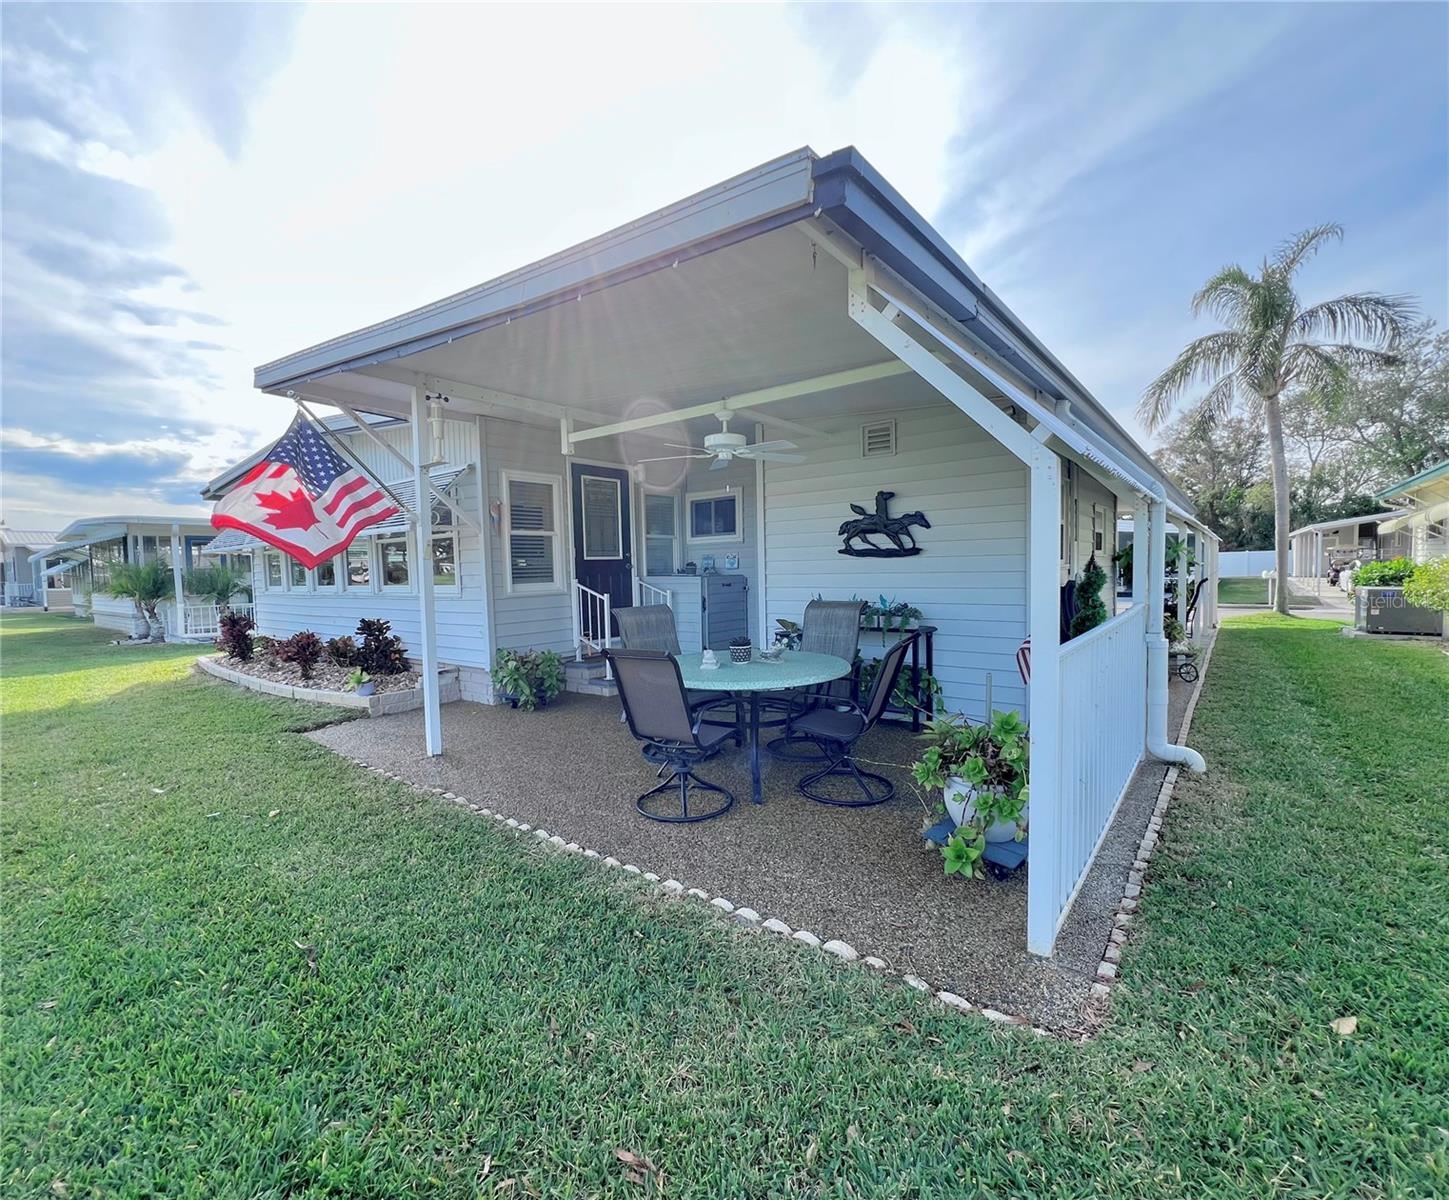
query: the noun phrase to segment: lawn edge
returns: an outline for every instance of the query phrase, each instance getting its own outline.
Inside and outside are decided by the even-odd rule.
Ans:
[[[1181,768],[1173,763],[1168,767],[1124,887],[1123,894],[1114,913],[1113,926],[1083,1012],[1084,1040],[1092,1040],[1106,1028],[1110,1014],[1112,993],[1120,978],[1122,956],[1140,908],[1148,868],[1161,840],[1162,825],[1174,795]],[[1199,667],[1199,676],[1186,705],[1177,738],[1179,744],[1186,744],[1197,705],[1208,676],[1209,664],[1222,627],[1218,628],[1206,645]]]

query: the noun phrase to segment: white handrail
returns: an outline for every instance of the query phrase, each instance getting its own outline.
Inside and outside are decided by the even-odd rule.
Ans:
[[[220,610],[216,604],[188,604],[182,607],[180,637],[209,637],[214,638],[219,635]],[[228,606],[230,611],[241,615],[254,616],[254,606],[250,602]]]
[[[648,583],[636,577],[638,603],[642,605],[655,604],[664,604],[672,609],[673,592]]]
[[[576,661],[583,661],[585,646],[593,653],[600,653],[612,644],[611,629],[611,600],[609,596],[589,588],[575,580],[574,587],[574,616]],[[605,678],[612,678],[611,668],[606,661]]]

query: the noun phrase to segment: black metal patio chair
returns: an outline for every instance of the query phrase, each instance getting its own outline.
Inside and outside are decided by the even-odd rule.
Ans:
[[[631,733],[643,744],[644,758],[670,770],[668,778],[636,799],[636,810],[648,819],[669,823],[694,823],[723,815],[735,803],[733,793],[696,775],[697,764],[715,755],[733,731],[729,726],[704,724],[701,716],[691,707],[677,661],[665,652],[646,650],[604,650],[611,666]],[[691,795],[707,791],[724,797],[723,802],[691,813]],[[672,791],[677,783],[679,812],[661,811],[649,801]]]
[[[854,747],[878,721],[885,710],[916,633],[910,633],[894,644],[886,653],[865,702],[835,702],[818,706],[793,722],[793,730],[816,743],[828,765],[803,777],[797,785],[799,791],[816,802],[841,807],[866,807],[883,803],[894,797],[895,785],[884,776],[862,770],[853,759]],[[852,779],[862,796],[858,799],[841,798],[827,792],[823,786],[832,776]]]
[[[613,610],[624,649],[654,651],[677,656],[681,651],[673,608],[665,604],[627,606]],[[735,699],[723,691],[689,690],[688,694],[692,710],[728,705],[734,710],[730,719],[735,727],[737,745],[743,745],[742,714]],[[721,722],[711,721],[712,726]]]
[[[819,706],[839,700],[854,701],[858,699],[858,668],[855,661],[859,643],[861,605],[859,601],[829,601],[819,599],[808,602],[804,614],[800,649],[805,652],[823,653],[839,657],[852,666],[851,675],[845,678],[790,692],[767,694],[761,701],[787,710],[784,734],[768,743],[767,748],[775,757],[787,761],[819,763],[825,760],[817,749],[812,752],[813,740],[794,731],[794,720]]]

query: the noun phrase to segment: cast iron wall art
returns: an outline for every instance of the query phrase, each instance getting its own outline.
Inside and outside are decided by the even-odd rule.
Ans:
[[[919,554],[921,550],[910,530],[912,526],[930,529],[930,522],[922,512],[916,511],[896,517],[889,516],[888,505],[896,493],[882,490],[876,493],[874,514],[853,503],[849,506],[858,516],[841,524],[838,535],[845,541],[838,553],[860,557],[901,557]],[[891,545],[883,546],[871,540],[873,536],[886,539]]]

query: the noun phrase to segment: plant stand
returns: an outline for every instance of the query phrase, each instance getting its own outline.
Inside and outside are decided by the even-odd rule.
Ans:
[[[891,723],[909,723],[913,732],[920,732],[923,724],[922,711],[923,705],[926,719],[935,717],[934,702],[931,696],[921,696],[922,659],[921,652],[924,644],[924,674],[934,675],[934,637],[937,627],[925,624],[917,624],[914,628],[903,632],[915,632],[918,636],[911,646],[909,665],[905,668],[911,682],[911,693],[918,703],[908,712],[889,703],[881,719]],[[879,626],[872,627],[863,623],[861,630],[879,632]]]
[[[1196,662],[1197,650],[1189,648],[1183,649],[1173,649],[1169,651],[1169,668],[1182,682],[1193,683],[1199,678],[1199,669]]]
[[[1006,879],[1026,862],[1028,857],[1029,837],[1020,841],[988,842],[981,858],[996,879]],[[924,832],[923,837],[929,842],[937,846],[944,846],[954,832],[956,827],[950,816],[946,816]]]

